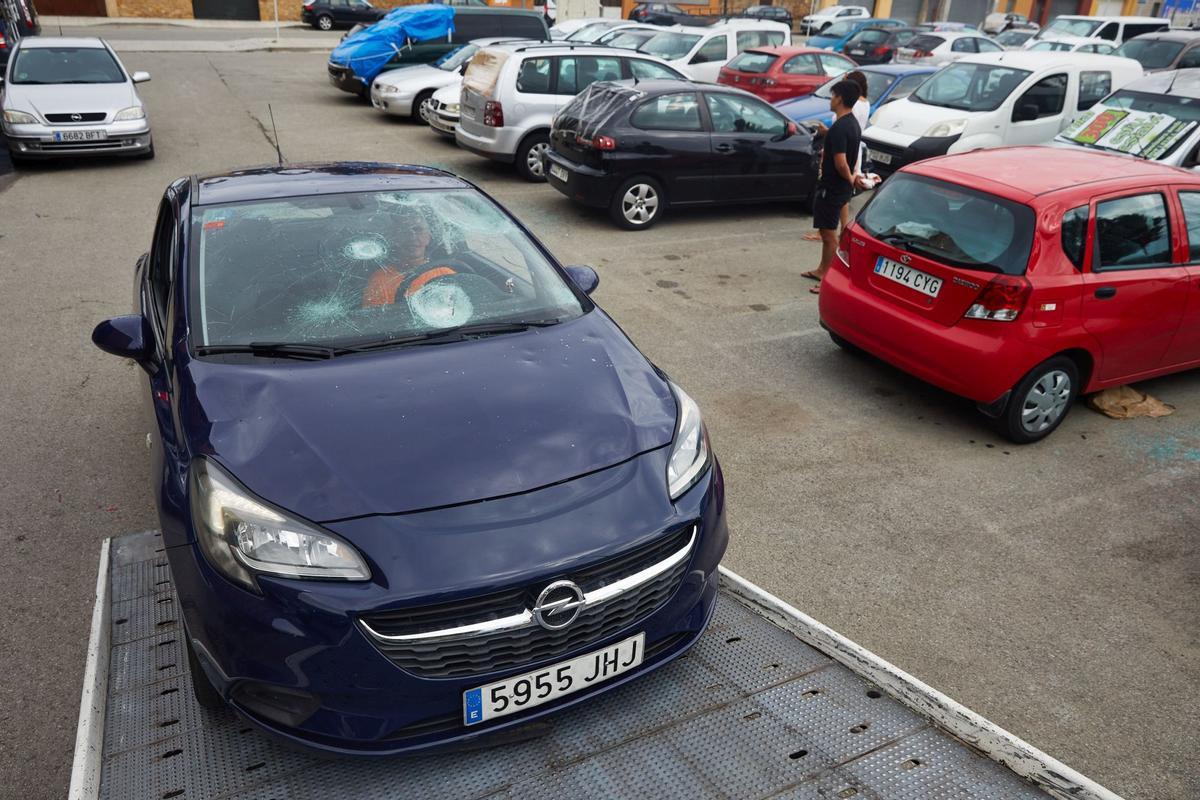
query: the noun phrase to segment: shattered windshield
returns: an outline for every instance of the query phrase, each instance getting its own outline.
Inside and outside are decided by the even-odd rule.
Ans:
[[[470,189],[359,193],[311,196],[195,208],[192,215],[191,325],[196,346],[215,346],[278,342],[334,346],[376,343],[480,324],[505,323],[544,324],[580,316],[583,311],[580,301],[536,246],[499,207]]]

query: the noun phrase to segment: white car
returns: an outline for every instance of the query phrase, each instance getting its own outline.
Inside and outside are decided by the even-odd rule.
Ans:
[[[1037,41],[1077,41],[1085,39],[1100,39],[1119,45],[1132,38],[1147,33],[1164,32],[1170,29],[1170,21],[1160,17],[1091,16],[1073,15],[1063,15],[1055,18],[1048,26],[1037,33],[1032,42],[1026,45],[1027,50]]]
[[[470,59],[481,47],[513,40],[510,36],[475,40],[462,46],[430,64],[419,64],[380,73],[371,84],[369,95],[374,108],[384,113],[396,116],[415,118],[424,118],[422,107],[438,89],[448,86],[461,86],[462,75]]]
[[[943,66],[967,57],[983,53],[995,53],[1002,52],[1004,48],[993,40],[973,31],[943,31],[934,33],[924,33],[914,37],[895,51],[894,62],[900,64],[916,64],[932,66]]]
[[[461,85],[453,85],[442,88],[435,92],[429,101],[423,108],[422,117],[433,131],[453,141],[459,120],[460,114]]]
[[[1089,39],[1080,39],[1072,41],[1058,41],[1048,40],[1033,42],[1025,49],[1030,52],[1079,52],[1106,55],[1112,54],[1117,48],[1113,43],[1105,40]]]
[[[801,29],[808,34],[819,33],[836,21],[870,18],[871,12],[863,6],[850,6],[834,5],[822,9],[812,14],[804,16],[801,21]]]
[[[148,72],[128,72],[114,51],[100,38],[79,38],[32,36],[21,39],[9,57],[4,83],[0,87],[0,127],[6,139],[13,162],[62,156],[105,155],[135,155],[145,158],[154,158],[154,145],[149,121],[135,85],[150,80]]]
[[[600,22],[606,22],[610,18],[596,17],[587,17],[583,18],[572,19],[557,23],[550,28],[551,40],[558,41],[565,39],[571,34],[580,29],[590,24]]]
[[[1122,57],[1018,51],[968,57],[941,69],[905,98],[882,106],[875,112],[862,136],[878,174],[888,175],[904,165],[934,156],[995,147],[1046,143],[1102,98],[1142,76],[1142,67],[1138,62]]]
[[[637,51],[659,57],[694,80],[713,82],[717,80],[721,69],[727,62],[740,53],[755,47],[787,45],[791,43],[791,31],[784,23],[754,19],[735,19],[705,27],[695,26],[674,26],[665,29],[641,45]]]

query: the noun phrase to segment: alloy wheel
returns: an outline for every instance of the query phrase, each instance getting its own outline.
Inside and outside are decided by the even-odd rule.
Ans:
[[[1024,398],[1021,415],[1022,426],[1028,433],[1038,433],[1052,427],[1065,412],[1072,394],[1071,377],[1063,370],[1052,370],[1041,376],[1033,385]]]
[[[656,215],[659,205],[659,198],[655,188],[643,183],[632,185],[622,198],[621,205],[622,215],[631,223],[640,225],[647,223]]]
[[[542,156],[550,150],[550,146],[548,142],[540,142],[530,147],[527,153],[526,159],[526,163],[528,170],[532,175],[540,178],[544,176],[544,170]]]
[[[327,31],[331,30],[333,26],[333,20],[327,16],[322,16],[318,18],[317,23],[320,30]]]

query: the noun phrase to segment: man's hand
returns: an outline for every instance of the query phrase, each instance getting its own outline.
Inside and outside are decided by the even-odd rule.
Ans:
[[[828,131],[828,127],[823,122],[819,121],[814,121],[813,128],[818,135],[825,135]]]

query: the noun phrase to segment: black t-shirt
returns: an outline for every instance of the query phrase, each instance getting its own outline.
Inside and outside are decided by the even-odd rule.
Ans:
[[[853,186],[841,176],[834,163],[834,156],[839,153],[844,154],[852,172],[860,149],[861,130],[853,113],[847,113],[830,126],[824,139],[820,182],[821,186],[832,192],[851,193]]]

